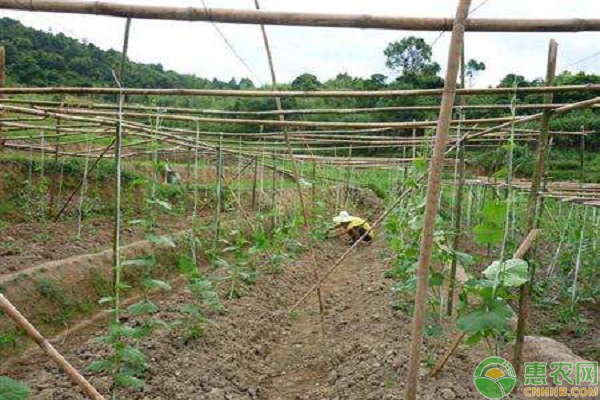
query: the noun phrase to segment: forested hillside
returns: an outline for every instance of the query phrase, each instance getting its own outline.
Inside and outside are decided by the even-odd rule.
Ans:
[[[119,64],[121,53],[114,50],[103,51],[92,43],[85,44],[75,39],[70,38],[61,33],[57,34],[48,33],[24,26],[18,21],[3,17],[0,21],[0,42],[6,49],[7,74],[13,83],[31,86],[67,85],[72,86],[104,86],[113,85],[114,81],[111,70],[116,69]],[[131,87],[184,88],[239,88],[239,84],[234,80],[228,83],[164,70],[160,64],[145,64],[129,62],[126,85]]]

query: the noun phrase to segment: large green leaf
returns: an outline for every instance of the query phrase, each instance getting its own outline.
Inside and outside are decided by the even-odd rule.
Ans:
[[[122,355],[124,361],[133,366],[139,367],[144,365],[146,362],[146,357],[143,352],[136,348],[131,346],[126,346],[122,351],[121,355]]]
[[[161,246],[176,248],[176,245],[171,237],[167,236],[158,236],[152,235],[149,237],[149,241],[154,244]]]
[[[507,204],[505,201],[496,200],[494,201],[490,201],[485,204],[483,208],[483,215],[485,220],[498,225],[502,225],[505,217],[506,216]]]
[[[474,228],[475,238],[476,242],[481,245],[490,244],[497,244],[502,240],[504,232],[504,220],[506,213],[507,206],[505,201],[489,201],[484,206],[482,212],[483,218],[483,222]]]
[[[172,289],[169,283],[166,282],[162,280],[154,279],[148,279],[144,281],[144,286],[149,290],[156,289],[160,289],[165,291],[169,291]]]
[[[150,300],[143,300],[130,306],[128,309],[131,315],[136,316],[153,314],[158,312],[158,307],[155,303]]]
[[[482,305],[458,319],[457,324],[459,329],[468,333],[472,333],[490,331],[503,332],[508,329],[508,319],[513,315],[513,311],[507,304],[500,300],[492,300],[486,305]]]
[[[129,374],[123,373],[119,373],[115,378],[116,383],[121,387],[130,388],[140,388],[144,387],[144,381],[135,377],[135,376]]]
[[[501,226],[491,222],[485,222],[478,225],[473,228],[475,236],[475,240],[479,245],[496,244],[502,242],[504,232]]]
[[[162,207],[167,210],[172,210],[172,206],[169,202],[157,199],[153,199],[155,200],[147,200],[148,203],[152,204],[156,204]]]
[[[151,264],[150,260],[145,258],[142,258],[138,259],[133,259],[124,261],[121,265],[125,267],[126,266],[147,266]]]
[[[111,365],[110,361],[108,360],[98,360],[90,363],[86,368],[86,370],[92,373],[98,373],[106,371],[110,369]]]
[[[178,260],[178,269],[180,273],[189,276],[193,275],[197,270],[194,260],[191,257],[187,256],[180,256]]]
[[[30,390],[27,386],[17,381],[5,376],[0,376],[0,400],[25,400],[29,398]]]
[[[519,287],[528,282],[529,278],[528,264],[526,261],[519,259],[510,259],[503,262],[499,261],[495,261],[483,271],[485,277],[490,280],[495,281],[497,276],[499,277],[499,282],[503,285],[509,287]]]

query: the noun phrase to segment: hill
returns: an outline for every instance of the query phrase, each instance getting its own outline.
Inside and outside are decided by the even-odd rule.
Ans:
[[[122,53],[114,50],[103,50],[91,43],[84,43],[60,33],[55,34],[38,30],[25,26],[16,20],[3,17],[0,21],[0,45],[4,46],[6,51],[6,71],[10,83],[29,86],[104,86],[115,85],[111,69],[117,69]],[[187,74],[182,74],[169,70],[165,70],[161,64],[143,64],[129,61],[126,82],[126,86],[148,88],[226,88],[237,89],[243,86],[253,85],[251,81],[243,79],[238,83],[234,78],[229,82],[223,82],[216,79],[210,80]]]

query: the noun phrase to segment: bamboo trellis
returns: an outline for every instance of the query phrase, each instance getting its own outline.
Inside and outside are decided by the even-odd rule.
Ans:
[[[415,161],[416,148],[427,144],[435,147],[431,162],[427,203],[419,263],[413,340],[406,392],[406,400],[416,399],[425,304],[427,297],[427,272],[431,256],[431,239],[435,228],[442,167],[456,163],[443,158],[460,144],[467,146],[495,146],[509,138],[504,129],[512,125],[542,120],[542,129],[515,129],[515,140],[544,142],[548,131],[547,120],[551,114],[556,117],[577,108],[600,108],[600,96],[571,104],[553,103],[551,96],[556,93],[575,92],[598,96],[600,85],[552,86],[552,79],[548,79],[547,87],[456,89],[458,61],[465,31],[546,32],[600,31],[600,19],[525,20],[517,19],[467,19],[470,0],[461,0],[455,18],[413,18],[359,15],[295,13],[243,10],[161,7],[99,2],[27,0],[26,7],[18,0],[0,0],[0,9],[90,14],[132,18],[224,22],[258,24],[423,30],[453,30],[444,89],[360,91],[350,90],[324,91],[278,91],[271,63],[273,90],[161,89],[56,87],[36,88],[5,88],[3,84],[4,63],[0,62],[0,149],[31,152],[36,151],[74,157],[86,156],[80,145],[112,137],[116,128],[118,141],[115,151],[109,145],[90,149],[89,154],[100,153],[100,157],[114,158],[118,172],[121,159],[147,154],[146,144],[155,138],[166,147],[155,151],[167,154],[186,153],[215,155],[219,149],[226,154],[242,158],[272,157],[275,172],[275,160],[291,160],[293,164],[292,176],[302,194],[295,162],[357,168],[389,168]],[[451,119],[454,95],[473,96],[488,94],[545,94],[545,104],[519,104],[516,109],[542,111],[532,115],[493,118]],[[181,96],[254,97],[277,98],[277,110],[223,110],[125,105],[124,97],[138,95]],[[441,105],[331,109],[282,109],[280,99],[285,97],[330,98],[352,97],[395,98],[411,96],[441,96]],[[285,115],[357,114],[399,111],[440,111],[438,120],[390,122],[340,122],[285,119]],[[540,191],[531,182],[515,180],[511,184],[518,190],[533,190],[533,194],[600,207],[600,186],[551,182]],[[119,95],[119,105],[88,102],[59,102],[35,99],[9,98],[5,96],[36,94],[97,95]],[[413,148],[413,158],[371,157],[337,155],[338,151],[382,148]],[[198,130],[198,124],[248,125],[281,128],[282,132],[219,132]],[[163,126],[155,129],[142,122],[160,112],[162,119],[197,128]],[[353,249],[355,245],[344,253],[324,275],[318,276],[310,291],[316,290]],[[461,109],[483,110],[511,108],[506,104],[462,104]],[[415,137],[415,129],[430,129],[437,125],[436,137]],[[74,140],[56,142],[54,148],[34,143],[43,140],[65,138]],[[503,187],[500,183],[472,179],[465,184]],[[405,191],[374,224],[378,225],[409,191]],[[560,131],[555,134],[584,136],[594,132],[581,130],[577,132]],[[115,255],[119,247],[119,220],[117,215],[115,234]],[[462,136],[448,134],[459,127],[469,133]],[[138,141],[121,143],[122,137],[135,136]],[[335,151],[334,157],[313,153]],[[35,124],[55,120],[56,125]],[[315,128],[311,130],[294,130],[298,128]],[[222,140],[234,136],[234,141]],[[45,134],[56,129],[56,134]]]

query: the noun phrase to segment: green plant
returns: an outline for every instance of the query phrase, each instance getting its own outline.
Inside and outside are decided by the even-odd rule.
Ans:
[[[221,313],[225,311],[225,308],[221,302],[218,294],[215,289],[213,282],[201,275],[198,271],[195,261],[189,257],[185,256],[181,256],[178,261],[178,271],[187,278],[187,289],[193,296],[195,302],[185,304],[180,308],[184,318],[178,322],[183,325],[184,329],[183,337],[186,342],[204,336],[204,325],[209,321],[207,315],[212,312]]]
[[[496,338],[510,333],[509,320],[514,314],[507,301],[514,297],[510,290],[528,283],[529,275],[527,262],[517,259],[512,259],[504,261],[495,261],[482,273],[486,279],[470,280],[465,283],[460,298],[458,328],[471,336],[466,340],[470,344],[477,344],[481,339]],[[470,295],[475,298],[472,305],[469,301]],[[497,348],[491,350],[497,353]]]
[[[24,400],[28,399],[31,391],[27,386],[15,380],[5,376],[0,376],[0,399],[5,400]]]
[[[425,167],[419,160],[413,166],[405,181],[405,186],[412,189],[414,194],[408,198],[404,203],[388,216],[384,223],[385,236],[391,255],[388,269],[385,273],[386,278],[395,279],[391,289],[395,294],[394,308],[408,312],[412,309],[412,299],[416,286],[415,272],[418,260],[421,233],[423,225],[424,199],[423,186],[414,178],[424,171]],[[452,253],[449,247],[449,233],[444,227],[446,221],[442,216],[438,216],[438,226],[442,227],[435,232],[433,245],[432,260],[434,265],[445,265],[451,260]],[[430,304],[435,309],[442,303],[437,289],[443,284],[444,276],[442,272],[436,268],[432,268],[429,275],[429,283],[435,296],[430,298]]]
[[[0,334],[0,351],[4,349],[16,349],[19,343],[19,340],[22,336],[20,330],[16,329],[5,331]]]
[[[109,328],[109,334],[98,339],[101,343],[113,345],[113,353],[100,360],[95,361],[88,365],[87,370],[93,373],[107,372],[113,379],[113,394],[117,388],[139,388],[144,386],[144,382],[143,378],[146,367],[146,356],[137,348],[127,343],[126,341],[137,340],[144,336],[147,332],[143,327],[135,328],[116,323],[112,323]]]

